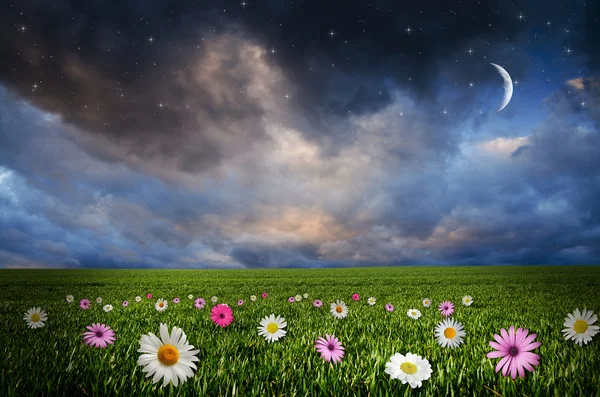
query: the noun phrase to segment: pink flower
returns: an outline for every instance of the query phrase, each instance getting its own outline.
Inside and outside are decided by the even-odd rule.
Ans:
[[[90,307],[90,301],[87,299],[81,299],[79,305],[80,308],[84,310],[88,310]]]
[[[239,305],[237,306],[242,306],[244,304],[244,300],[240,299],[241,300],[238,300],[237,304]]]
[[[454,312],[454,304],[449,301],[445,301],[440,304],[439,309],[442,315],[447,317],[452,315]]]
[[[497,350],[487,353],[488,358],[502,358],[498,363],[495,370],[497,372],[502,368],[502,375],[507,377],[510,371],[511,379],[515,379],[518,373],[521,378],[525,376],[525,370],[533,372],[533,366],[538,366],[539,362],[540,356],[530,351],[540,346],[541,342],[533,342],[537,335],[535,334],[528,335],[529,331],[526,329],[518,328],[515,334],[514,326],[510,326],[508,333],[503,327],[500,332],[501,336],[494,334],[495,342],[490,340],[489,345]]]
[[[205,305],[205,300],[202,298],[200,297],[196,299],[195,298],[194,307],[198,309],[202,309]]]
[[[122,302],[122,306],[125,307],[127,307],[129,303],[126,299],[125,301]]]
[[[339,340],[332,335],[326,334],[326,338],[319,337],[315,344],[315,348],[317,351],[325,361],[330,362],[337,363],[341,362],[344,355],[344,348]]]
[[[389,303],[385,305],[385,309],[389,312],[393,312],[394,310],[394,306],[391,304]]]
[[[318,308],[322,307],[323,303],[322,301],[317,299],[318,300],[314,300],[313,305],[313,306]]]
[[[267,292],[263,292],[261,296],[263,297],[261,298],[267,298],[268,296]]]
[[[96,324],[94,323],[90,326],[85,326],[89,331],[83,333],[83,340],[87,345],[92,346],[99,348],[106,348],[108,344],[113,344],[115,339],[115,333],[110,327],[103,324]]]
[[[288,300],[289,303],[293,303],[295,302],[295,298],[293,297],[289,297]]]
[[[173,299],[173,303],[178,304],[180,301],[181,300],[177,297]]]
[[[355,301],[359,301],[360,299],[360,295],[356,293],[352,295],[352,299]]]
[[[149,293],[146,295],[147,299],[152,299],[152,296],[154,296],[150,293]]]
[[[227,305],[223,304],[218,304],[212,308],[210,315],[211,320],[217,325],[221,327],[226,327],[231,324],[234,318],[232,310]]]

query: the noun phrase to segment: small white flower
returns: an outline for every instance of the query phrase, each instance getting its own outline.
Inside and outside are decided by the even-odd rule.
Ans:
[[[189,294],[188,297],[188,299],[192,300],[194,297],[192,294]]]
[[[411,353],[407,353],[406,356],[396,353],[386,364],[385,372],[389,374],[392,379],[399,379],[404,384],[408,383],[412,388],[421,387],[422,385],[422,381],[430,378],[432,371],[431,366],[428,361],[420,356]]]
[[[251,295],[250,298],[251,301],[254,302],[257,300],[257,296],[255,295]]]
[[[417,309],[410,309],[407,311],[407,315],[412,318],[416,320],[421,316],[421,312]]]
[[[75,300],[74,299],[73,295],[67,295],[66,297],[66,301],[69,303],[71,303]]]
[[[168,307],[168,302],[164,299],[158,299],[156,303],[155,304],[155,308],[156,310],[161,312],[166,310]]]
[[[439,323],[435,330],[435,335],[438,339],[438,343],[443,347],[454,348],[458,347],[459,345],[463,343],[463,338],[466,334],[464,330],[464,326],[460,323],[451,318],[447,318]]]
[[[269,343],[276,341],[285,336],[287,332],[283,329],[287,326],[287,324],[284,318],[279,316],[275,317],[276,315],[272,314],[263,318],[260,323],[261,327],[257,327],[259,331],[259,335],[263,336]]]
[[[371,306],[375,305],[376,303],[376,298],[372,297],[371,297],[367,299],[367,303]]]
[[[140,303],[142,299],[141,296],[136,296],[135,299],[135,301],[139,303],[139,301]]]
[[[304,293],[303,296],[304,299],[308,299],[309,296],[308,293]]]
[[[103,309],[105,312],[109,312],[113,310],[113,306],[109,304],[108,304],[104,306]]]
[[[298,294],[298,296],[297,294],[294,298],[296,302],[298,302],[302,300],[302,296]]]
[[[345,318],[348,314],[348,310],[346,304],[342,301],[338,301],[330,305],[330,313],[337,319],[341,319]]]
[[[599,332],[600,326],[593,325],[597,320],[597,315],[591,310],[584,308],[581,314],[578,308],[571,314],[570,312],[565,320],[564,325],[566,328],[562,330],[566,340],[573,339],[575,343],[579,344],[581,346],[590,342],[595,335]]]
[[[462,304],[465,306],[471,306],[473,302],[473,300],[472,296],[468,295],[462,298]]]
[[[32,307],[25,313],[23,318],[26,322],[29,328],[35,329],[43,327],[45,325],[44,323],[48,318],[46,312],[39,307]]]
[[[431,299],[430,298],[426,298],[424,299],[423,299],[422,303],[425,308],[427,308],[431,307],[432,303]]]
[[[97,297],[95,300],[95,301],[97,304],[101,304],[102,303],[102,299],[101,297]]]
[[[217,296],[212,296],[211,298],[211,302],[214,303],[216,303],[218,300]]]

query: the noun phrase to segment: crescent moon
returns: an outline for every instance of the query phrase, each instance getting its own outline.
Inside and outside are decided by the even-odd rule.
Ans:
[[[499,112],[507,106],[511,99],[513,92],[513,84],[510,76],[506,70],[497,64],[491,63],[491,65],[495,67],[503,79],[504,81],[504,96],[501,105],[497,111]]]

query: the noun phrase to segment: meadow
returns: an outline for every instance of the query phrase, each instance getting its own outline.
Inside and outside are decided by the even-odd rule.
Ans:
[[[600,396],[600,335],[583,347],[565,340],[561,332],[565,317],[576,308],[600,311],[600,267],[398,267],[394,268],[245,270],[0,270],[0,395],[5,396],[154,395],[203,396],[321,396]],[[136,363],[141,334],[158,333],[160,323],[181,327],[199,352],[198,371],[184,384],[177,387],[153,384]],[[540,365],[523,378],[511,379],[493,371],[498,360],[486,358],[494,334],[512,325],[529,329],[542,344],[535,352],[541,356]],[[415,390],[384,373],[385,363],[396,353],[415,353],[430,361],[434,373]],[[456,349],[443,349],[434,338],[434,327],[443,319],[436,306],[445,299],[456,303],[455,319],[463,323],[467,333],[464,344]],[[116,333],[116,342],[104,350],[84,345],[81,335],[93,321],[110,325]],[[341,364],[326,363],[314,350],[314,341],[325,334],[335,334],[347,349]],[[260,320],[273,312],[286,318],[288,334],[278,342],[268,343],[256,332]],[[228,328],[219,328],[210,321],[211,295],[232,307],[235,319]],[[49,313],[45,327],[28,329],[22,314],[35,305]],[[338,321],[329,314],[329,303],[341,298],[349,307],[349,317]],[[166,312],[157,312],[153,306],[158,297],[170,300]],[[187,294],[206,299],[206,308],[197,310]],[[411,308],[421,309],[422,317],[414,321],[405,313]],[[93,301],[90,310],[81,310],[77,302],[84,297]],[[297,303],[288,303],[288,297],[306,293],[310,296]],[[470,308],[461,305],[463,295],[472,295],[474,302]],[[433,306],[425,309],[421,302],[424,297],[432,298]],[[383,308],[386,303],[394,304],[396,310],[390,314]],[[325,302],[322,308],[312,307],[314,298]],[[101,307],[109,302],[115,309],[107,313]],[[378,302],[370,307],[366,301],[372,295]],[[362,298],[355,303],[350,297],[357,292]],[[71,293],[76,300],[67,304],[65,297]],[[102,306],[93,302],[99,296],[103,298]],[[255,303],[248,299],[252,294],[259,296]],[[178,305],[171,302],[176,296],[182,300]],[[137,304],[133,298],[138,295],[144,298]],[[129,300],[129,307],[120,306],[123,300]],[[262,292],[268,292],[266,300],[259,297]],[[239,298],[246,302],[237,307]]]

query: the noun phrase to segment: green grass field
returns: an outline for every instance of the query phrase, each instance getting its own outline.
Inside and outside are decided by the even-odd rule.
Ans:
[[[0,392],[1,396],[78,395],[285,396],[329,395],[384,396],[600,396],[600,334],[584,348],[563,339],[561,331],[565,316],[576,308],[600,311],[600,267],[535,267],[365,268],[359,269],[182,271],[160,270],[0,270],[0,361],[1,367]],[[157,333],[161,322],[184,329],[191,344],[200,349],[197,373],[182,386],[163,388],[147,379],[136,364],[140,335],[150,332]],[[494,333],[513,324],[537,333],[541,345],[535,352],[541,356],[539,368],[522,379],[513,380],[493,371],[498,360],[485,358]],[[420,389],[412,389],[384,373],[385,364],[395,352],[419,354],[430,361],[434,372]],[[466,341],[459,349],[447,350],[438,345],[432,332],[441,318],[436,305],[447,298],[457,304],[454,318],[466,325]],[[327,333],[336,335],[347,348],[343,363],[334,366],[323,361],[313,348],[315,339]],[[92,321],[105,323],[115,329],[117,341],[106,349],[90,348],[82,342],[81,335]],[[256,332],[261,318],[272,313],[283,315],[289,324],[287,337],[269,345]],[[235,322],[222,330],[209,320],[210,297],[214,295],[234,308]],[[22,315],[31,306],[41,306],[49,315],[45,328],[28,329]],[[329,313],[329,304],[339,298],[349,306],[349,317],[336,321]],[[180,296],[181,304],[170,304],[166,312],[160,313],[153,308],[157,297],[170,300]],[[207,306],[201,310],[193,309],[188,293],[207,299]],[[98,295],[116,308],[107,314],[93,300]],[[416,321],[407,317],[406,311],[412,307],[420,309],[424,315]],[[287,297],[308,292],[310,298],[290,305]],[[83,311],[77,306],[81,297],[92,300],[91,310]],[[468,293],[476,302],[470,307],[461,306],[460,299]],[[251,302],[248,296],[268,291],[270,297]],[[435,304],[427,310],[420,303],[424,297],[430,297]],[[325,305],[319,310],[312,306],[313,299],[321,299]],[[397,309],[392,313],[385,312],[384,305],[389,302]],[[370,295],[378,299],[372,308],[365,301]],[[360,302],[353,302],[350,297],[355,292],[361,295]],[[73,304],[64,301],[67,294],[76,296]],[[136,294],[144,297],[141,303],[133,302]],[[247,301],[241,308],[236,305],[238,298]],[[130,306],[122,309],[121,302],[129,299]],[[155,295],[151,301],[145,298],[146,292]]]

